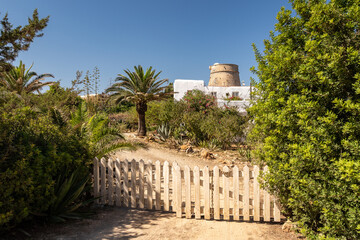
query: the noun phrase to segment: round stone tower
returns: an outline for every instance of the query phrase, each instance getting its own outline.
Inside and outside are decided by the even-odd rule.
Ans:
[[[234,64],[225,64],[215,63],[214,65],[210,66],[209,67],[210,71],[210,75],[209,86],[222,87],[237,86],[241,86],[240,80],[239,76],[238,65]]]

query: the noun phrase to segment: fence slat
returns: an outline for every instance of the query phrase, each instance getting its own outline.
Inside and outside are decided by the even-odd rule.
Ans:
[[[142,210],[145,206],[144,201],[144,169],[144,161],[142,160],[140,160],[139,165],[139,206]]]
[[[215,166],[213,169],[214,179],[213,177],[214,185],[214,191],[213,195],[214,207],[214,219],[216,220],[220,220],[220,203],[219,188],[220,190],[219,181],[219,170],[218,166]]]
[[[228,220],[230,219],[229,208],[230,210],[229,192],[229,169],[226,165],[223,169],[223,174],[224,192],[224,220]]]
[[[204,193],[205,200],[204,198],[205,202],[204,211],[205,215],[205,219],[208,220],[210,219],[210,182],[209,173],[209,169],[206,165],[206,167],[204,167],[203,178],[204,176],[204,189],[205,195]]]
[[[99,159],[95,157],[94,160],[94,197],[96,198],[100,196],[100,192],[99,181],[100,181],[99,176],[100,176],[99,171]],[[99,199],[97,199],[96,202],[97,203],[99,204]]]
[[[239,170],[237,166],[236,165],[233,169],[233,197],[234,201],[233,214],[233,218],[234,220],[238,220],[240,219],[239,216],[240,216],[239,211]]]
[[[128,165],[128,161],[126,158],[122,163],[123,181],[123,187],[124,199],[123,197],[124,205],[125,207],[129,207],[129,187],[128,182],[129,184],[128,173],[129,168]]]
[[[196,219],[200,219],[201,218],[200,203],[200,173],[199,168],[200,167],[196,166],[194,168],[194,177],[195,195],[195,217]]]
[[[106,160],[105,158],[101,158],[101,202],[102,204],[106,204]]]
[[[260,221],[260,188],[258,180],[259,172],[259,168],[258,166],[254,166],[254,185],[253,183],[254,191],[254,221]]]
[[[115,182],[116,186],[115,188],[116,198],[116,206],[121,206],[121,171],[120,160],[118,159],[116,159],[115,164],[115,174],[116,178]]]
[[[177,198],[177,193],[176,186],[177,188],[176,177],[176,173],[175,168],[177,164],[178,163],[174,162],[173,161],[171,169],[172,183],[172,197],[171,195],[172,202],[171,200],[172,207],[172,211],[175,212],[176,212],[177,206],[176,202]]]
[[[152,162],[150,160],[147,165],[147,207],[148,209],[152,209],[153,207],[153,188],[152,184],[153,176],[152,170],[153,170]]]
[[[160,161],[156,161],[155,166],[156,166],[155,177],[155,200],[156,198],[155,208],[156,210],[160,210],[161,208],[161,168]]]
[[[270,222],[270,212],[271,214],[270,207],[270,194],[266,191],[264,189],[264,221],[269,222]],[[266,165],[264,168],[264,173],[267,173],[268,172],[268,168]]]
[[[183,217],[182,216],[182,186],[181,171],[180,167],[177,165],[175,167],[176,188],[176,205],[177,203],[176,212],[176,216],[179,218]]]
[[[169,164],[166,160],[164,163],[163,169],[164,179],[164,211],[168,211],[170,210],[169,203]]]
[[[191,210],[191,185],[190,172],[190,168],[187,166],[185,166],[184,176],[185,180],[185,208],[186,218],[191,218],[192,215]]]
[[[107,175],[108,181],[108,205],[112,206],[114,203],[113,192],[114,194],[114,179],[113,174],[114,176],[113,169],[113,159],[109,158],[107,163],[108,173],[108,177]]]
[[[244,187],[243,204],[243,216],[245,221],[249,221],[250,220],[249,207],[249,199],[250,195],[249,182],[249,177],[250,179],[249,172],[249,167],[247,166],[246,165],[243,169],[243,173],[244,179],[243,180]]]
[[[131,162],[131,206],[132,208],[136,208],[136,199],[137,195],[136,186],[136,162],[134,158]]]
[[[274,198],[274,221],[276,222],[280,222],[280,210],[278,200],[275,200]]]

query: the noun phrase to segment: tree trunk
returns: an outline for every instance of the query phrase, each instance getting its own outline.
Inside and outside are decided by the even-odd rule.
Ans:
[[[147,103],[138,103],[137,105],[136,103],[136,108],[138,115],[138,136],[146,136],[146,125],[145,114],[147,110]]]

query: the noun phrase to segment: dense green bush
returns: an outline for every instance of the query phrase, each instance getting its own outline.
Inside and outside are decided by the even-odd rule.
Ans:
[[[172,133],[175,138],[179,139],[183,136],[187,136],[193,143],[207,147],[217,147],[225,149],[234,143],[238,143],[243,135],[246,117],[240,115],[238,111],[232,108],[226,109],[218,108],[213,97],[200,91],[197,90],[193,91],[189,91],[180,102],[172,99],[150,103],[147,112],[147,116],[149,127],[157,128],[163,124],[167,124],[172,129]]]
[[[83,166],[83,171],[88,171],[90,157],[86,148],[79,138],[74,135],[62,130],[59,126],[53,123],[51,116],[37,112],[28,107],[21,107],[13,110],[4,111],[1,108],[0,123],[0,183],[0,191],[1,195],[0,204],[0,228],[5,229],[14,226],[32,214],[37,214],[47,210],[51,203],[54,197],[54,182],[56,178],[63,169],[73,170]]]
[[[252,136],[258,147],[258,152],[261,162],[268,165],[270,173],[264,176],[265,185],[279,197],[284,213],[303,227],[303,231],[310,239],[360,239],[360,84],[360,75],[359,30],[360,14],[359,1],[302,1],[292,0],[292,5],[296,13],[282,9],[277,16],[276,33],[271,33],[270,40],[265,40],[265,50],[263,56],[255,49],[258,65],[255,71],[260,79],[255,88],[258,100],[250,111],[255,121]]]

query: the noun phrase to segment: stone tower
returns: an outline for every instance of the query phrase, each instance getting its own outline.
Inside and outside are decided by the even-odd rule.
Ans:
[[[210,76],[209,85],[207,86],[223,87],[236,86],[241,86],[238,69],[238,65],[234,64],[225,64],[215,63],[215,64],[209,67],[210,71]]]

